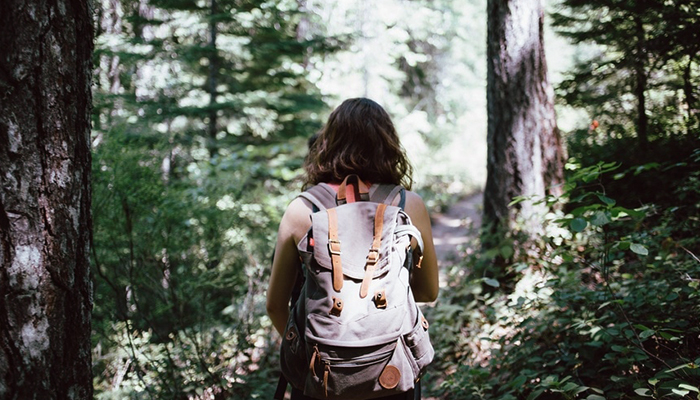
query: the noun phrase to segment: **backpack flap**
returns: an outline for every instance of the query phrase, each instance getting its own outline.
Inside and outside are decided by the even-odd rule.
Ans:
[[[333,257],[340,257],[342,275],[351,279],[361,281],[365,276],[365,269],[374,239],[375,219],[376,212],[380,204],[367,202],[355,202],[336,208],[322,211],[312,214],[312,228],[315,242],[313,253],[318,266],[327,269],[333,269]],[[380,246],[372,278],[385,274],[394,240],[394,230],[400,208],[391,206],[385,206],[383,214],[384,223],[382,227]],[[331,238],[330,221],[337,223],[337,241]]]

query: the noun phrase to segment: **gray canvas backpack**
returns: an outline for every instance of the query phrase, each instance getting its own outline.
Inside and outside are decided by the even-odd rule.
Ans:
[[[428,322],[415,302],[410,286],[410,274],[413,267],[411,237],[422,251],[422,241],[420,233],[403,210],[405,190],[397,185],[375,185],[369,190],[356,175],[350,175],[340,186],[337,193],[327,184],[319,184],[299,195],[314,204],[311,228],[297,246],[303,265],[303,282],[297,300],[293,301],[281,349],[281,368],[284,378],[307,396],[319,399],[370,399],[410,391],[435,355],[428,334]],[[351,183],[355,185],[356,202],[347,203],[346,191]],[[402,197],[399,206],[390,205],[399,193]]]

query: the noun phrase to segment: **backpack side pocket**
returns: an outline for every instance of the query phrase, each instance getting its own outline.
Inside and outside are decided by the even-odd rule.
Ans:
[[[428,322],[419,310],[417,320],[410,332],[402,336],[401,339],[412,367],[416,380],[420,377],[427,367],[432,361],[434,357],[434,350],[429,338],[428,327]]]
[[[298,389],[303,390],[309,366],[306,353],[306,344],[304,338],[300,335],[298,327],[295,320],[295,309],[291,310],[289,319],[282,342],[280,354],[280,364],[282,373],[291,385]]]

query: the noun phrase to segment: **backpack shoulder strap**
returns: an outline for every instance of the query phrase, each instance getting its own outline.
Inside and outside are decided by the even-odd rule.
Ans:
[[[390,205],[393,201],[397,194],[401,195],[399,206],[401,209],[405,209],[405,200],[406,202],[405,190],[402,186],[398,185],[386,184],[378,184],[376,185],[372,185],[370,189],[370,199],[375,202],[388,204]]]
[[[323,182],[311,187],[298,195],[310,202],[315,206],[314,211],[323,210],[336,207],[337,192],[331,187]],[[398,206],[403,210],[405,207],[406,197],[405,190],[402,186],[389,184],[376,184],[371,186],[370,191],[370,200],[374,202],[388,204],[390,205],[398,193],[401,197]]]
[[[324,183],[319,183],[319,184],[311,187],[298,195],[307,200],[313,204],[315,208],[315,211],[336,207],[336,192],[331,187]]]

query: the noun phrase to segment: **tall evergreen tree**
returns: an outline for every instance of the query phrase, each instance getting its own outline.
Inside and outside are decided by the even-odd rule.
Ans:
[[[90,149],[91,65],[93,32],[92,15],[88,2],[76,1],[7,1],[0,3],[0,141],[0,322],[0,399],[92,399],[91,350],[91,324],[92,294],[89,257],[91,234],[91,158]]]

